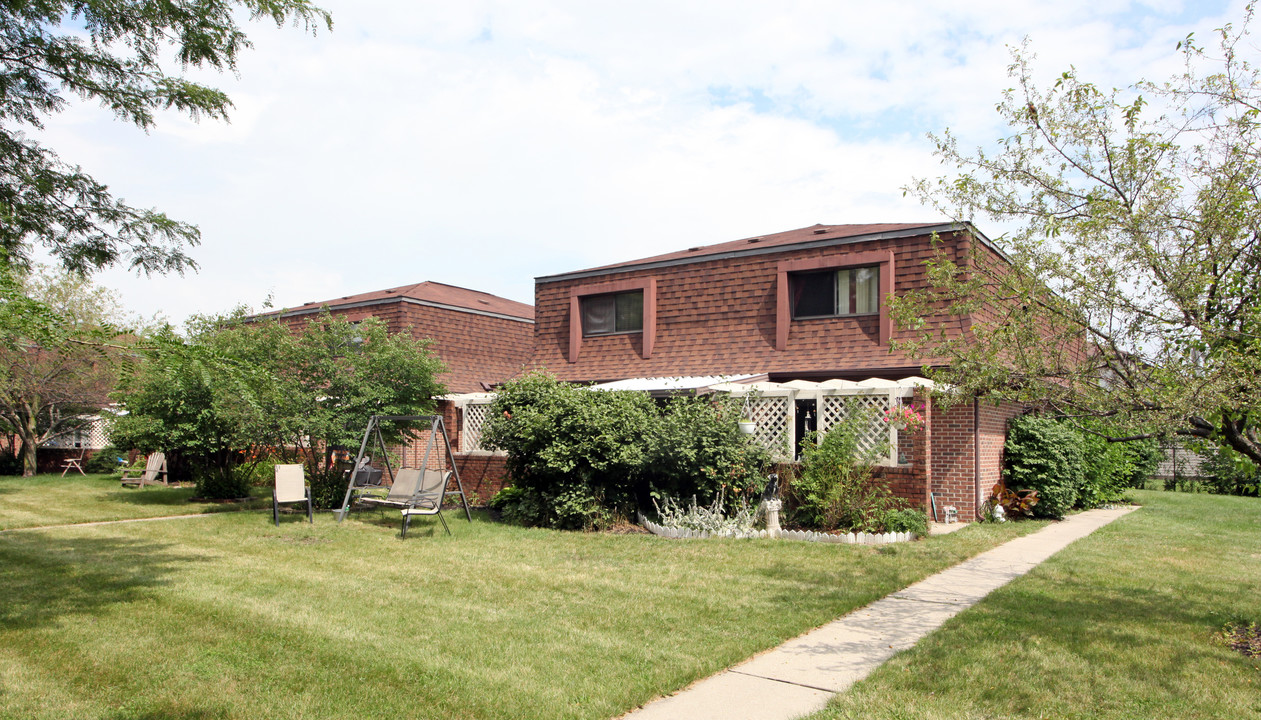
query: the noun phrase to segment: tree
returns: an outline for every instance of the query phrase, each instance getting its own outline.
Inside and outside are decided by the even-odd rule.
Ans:
[[[330,15],[305,0],[17,0],[0,4],[0,251],[0,263],[28,264],[33,246],[41,245],[66,268],[84,273],[120,262],[140,272],[181,272],[196,266],[185,250],[200,240],[197,228],[153,210],[136,208],[112,197],[108,188],[27,136],[26,131],[42,128],[47,117],[66,108],[68,93],[99,103],[120,118],[146,130],[154,124],[154,111],[173,108],[196,118],[226,119],[232,103],[223,92],[166,71],[172,57],[183,67],[235,71],[239,52],[251,44],[238,25],[236,10],[243,7],[253,19],[269,18],[279,25],[291,21],[312,32],[321,24],[331,29]]]
[[[112,437],[117,445],[148,451],[176,452],[189,466],[203,495],[240,497],[245,470],[258,461],[278,456],[301,457],[311,473],[328,472],[333,448],[357,446],[370,415],[417,415],[433,409],[433,397],[445,391],[435,378],[443,369],[440,361],[428,352],[428,341],[416,340],[406,333],[388,334],[384,322],[370,318],[357,324],[325,313],[295,332],[276,320],[249,319],[241,311],[230,317],[195,317],[186,340],[168,330],[156,337],[145,363],[124,379],[116,396],[123,412],[113,422]],[[398,440],[408,429],[398,425],[384,429]]]
[[[1216,439],[1255,460],[1261,460],[1257,423],[1261,415],[1261,83],[1256,69],[1244,55],[1252,5],[1240,30],[1228,26],[1217,31],[1216,58],[1190,35],[1178,45],[1185,68],[1168,82],[1140,81],[1125,89],[1102,90],[1069,70],[1047,90],[1035,85],[1028,45],[1014,50],[1009,73],[1017,87],[1006,91],[996,109],[1012,131],[993,151],[964,152],[950,131],[934,139],[937,154],[959,174],[934,181],[918,180],[907,190],[963,222],[980,215],[1015,229],[999,239],[1010,262],[989,261],[979,252],[959,263],[941,254],[928,265],[934,289],[910,292],[892,302],[898,323],[922,331],[907,347],[948,357],[951,367],[937,375],[963,392],[1042,403],[1066,418],[1108,418],[1112,440],[1174,433]],[[956,341],[937,336],[918,319],[934,308],[974,314],[970,333]]]
[[[8,279],[11,295],[59,319],[56,333],[38,333],[38,341],[14,336],[0,346],[0,424],[20,439],[23,476],[33,475],[37,468],[37,446],[85,426],[85,416],[97,414],[105,403],[115,381],[119,347],[117,326],[124,321],[123,309],[106,289],[95,286],[77,273],[37,266],[32,273]],[[6,311],[10,303],[0,303],[0,316]]]

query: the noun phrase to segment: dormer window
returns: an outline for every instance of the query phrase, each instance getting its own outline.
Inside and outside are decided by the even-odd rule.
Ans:
[[[582,332],[585,337],[623,333],[643,332],[643,290],[587,296],[581,297],[581,314]]]
[[[789,276],[793,319],[875,314],[879,312],[879,266],[868,266],[816,272],[793,273]]]
[[[878,343],[885,346],[890,342],[893,325],[889,307],[882,297],[895,294],[895,259],[892,250],[874,250],[860,253],[850,253],[784,260],[777,264],[775,327],[775,348],[780,351],[788,351],[790,329],[796,320],[814,318],[878,316]]]

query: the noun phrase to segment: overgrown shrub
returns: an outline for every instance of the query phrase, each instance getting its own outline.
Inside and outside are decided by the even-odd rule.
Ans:
[[[890,533],[905,532],[913,533],[921,537],[928,536],[928,519],[926,514],[923,510],[916,508],[903,508],[899,509],[891,509],[886,511],[883,518],[883,530]]]
[[[1104,424],[1092,423],[1079,433],[1083,464],[1083,479],[1076,505],[1083,508],[1090,508],[1121,499],[1128,488],[1143,486],[1148,478],[1154,473],[1163,457],[1159,442],[1153,438],[1121,442],[1109,442],[1106,435],[1114,434]]]
[[[1054,419],[1033,413],[1015,418],[1010,422],[1004,453],[1004,477],[1007,486],[1015,490],[1037,490],[1039,501],[1032,509],[1035,516],[1059,518],[1075,506],[1084,482],[1081,434]]]
[[[855,412],[833,425],[820,442],[812,435],[803,441],[800,469],[796,476],[790,479],[787,487],[786,518],[790,524],[820,530],[846,529],[855,531],[876,532],[883,528],[887,511],[904,507],[905,501],[893,495],[887,484],[873,477],[873,469],[879,458],[887,452],[887,447],[875,446],[863,452],[860,442],[870,425],[872,414]]]
[[[0,451],[0,475],[8,476],[9,475],[21,475],[23,470],[22,460],[9,450]]]
[[[343,468],[333,466],[313,472],[306,470],[311,492],[313,509],[322,510],[340,509],[345,497],[348,481]],[[266,464],[271,472],[274,483],[274,461]]]
[[[646,436],[657,415],[655,406],[646,394],[634,392],[597,392],[561,382],[543,373],[531,373],[501,387],[483,429],[482,442],[485,447],[507,451],[507,467],[515,485],[525,494],[516,496],[531,506],[516,515],[527,524],[566,529],[590,529],[610,526],[618,514],[629,515],[633,510],[646,456]]]
[[[501,490],[493,496],[489,503],[489,507],[500,514],[503,521],[514,525],[534,526],[540,524],[545,514],[541,496],[520,487],[509,487]]]
[[[671,399],[649,430],[644,472],[652,498],[673,496],[677,498],[696,497],[704,505],[725,493],[737,498],[749,498],[761,491],[765,482],[765,471],[772,460],[768,451],[739,432],[736,421],[739,414],[738,404],[731,398],[692,397],[680,396]]]
[[[563,383],[544,373],[532,373],[502,386],[482,431],[483,446],[507,451],[507,467],[514,483],[514,492],[495,498],[504,517],[514,522],[565,529],[599,529],[632,515],[637,507],[647,505],[655,495],[694,496],[708,503],[722,491],[745,496],[759,492],[770,454],[739,434],[736,424],[738,412],[727,400],[676,398],[660,409],[646,394],[638,392],[601,392]]]
[[[1201,485],[1205,489],[1218,494],[1257,496],[1261,483],[1257,466],[1247,457],[1230,448],[1215,444],[1204,443],[1197,450],[1203,458],[1199,471],[1206,479]]]
[[[119,471],[124,465],[119,459],[125,457],[125,453],[112,444],[95,452],[84,464],[85,472],[104,474]]]
[[[196,486],[195,495],[200,498],[213,499],[238,499],[248,497],[250,493],[250,475],[247,469],[239,467],[231,467],[223,468],[210,466],[197,469],[194,475]]]

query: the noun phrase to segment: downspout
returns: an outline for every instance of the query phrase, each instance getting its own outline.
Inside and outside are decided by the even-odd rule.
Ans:
[[[979,397],[973,397],[974,451],[974,514],[979,520],[982,502],[981,493],[981,481],[980,442],[981,436],[979,424],[980,415],[979,408]]]

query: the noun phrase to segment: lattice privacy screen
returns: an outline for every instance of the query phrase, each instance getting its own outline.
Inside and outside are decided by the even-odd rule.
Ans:
[[[463,432],[461,438],[461,451],[468,452],[482,450],[480,443],[483,426],[488,415],[491,405],[487,403],[469,403],[463,407]]]
[[[109,445],[109,441],[106,423],[104,419],[99,417],[88,418],[88,423],[77,430],[60,435],[43,443],[42,447],[57,449],[74,449],[81,448],[91,450],[99,450]]]
[[[789,397],[757,397],[747,399],[747,412],[751,419],[758,424],[753,438],[766,448],[775,460],[791,460],[791,453],[789,437],[789,424],[791,416],[789,409]]]
[[[860,450],[864,455],[880,449],[888,449],[887,454],[881,453],[879,457],[891,463],[896,462],[899,454],[897,445],[896,434],[891,439],[888,424],[883,421],[886,411],[890,408],[891,398],[886,395],[850,395],[844,396],[826,395],[819,398],[818,419],[818,430],[821,438],[835,424],[858,412],[866,413],[870,419],[867,427],[859,439]]]

